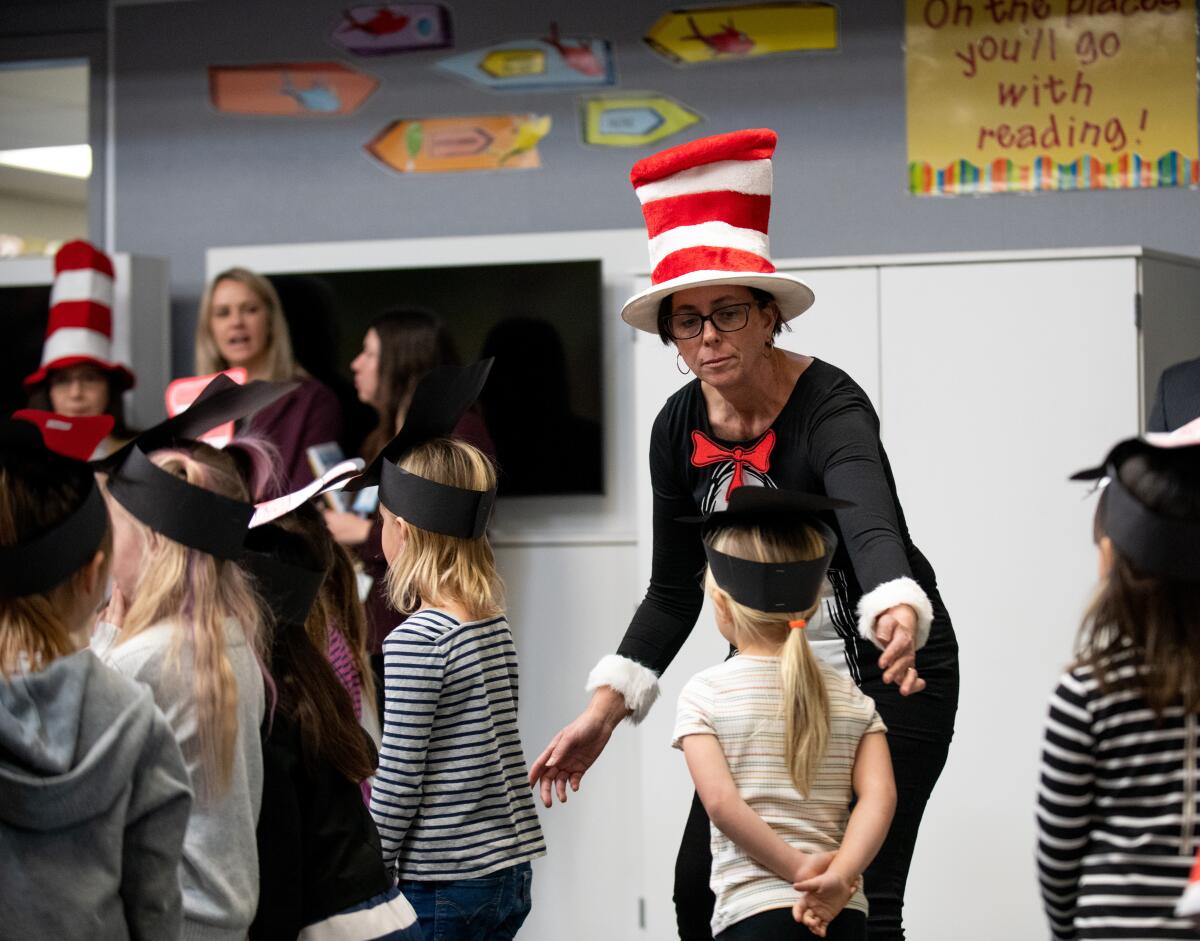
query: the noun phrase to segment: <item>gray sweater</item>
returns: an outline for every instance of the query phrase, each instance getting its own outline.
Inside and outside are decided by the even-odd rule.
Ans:
[[[55,660],[44,670],[0,678],[0,918],[0,936],[15,938],[85,938],[100,941],[173,941],[181,936],[181,893],[178,869],[191,800],[186,770],[172,732],[147,691],[102,665],[89,650]]]
[[[118,671],[149,686],[179,744],[197,796],[185,836],[181,873],[184,915],[182,941],[243,941],[255,914],[258,897],[258,870],[256,827],[261,801],[263,776],[260,728],[265,708],[263,677],[241,627],[230,621],[226,633],[226,654],[237,684],[237,742],[229,787],[215,798],[203,764],[193,689],[193,657],[184,628],[166,621],[146,629],[118,645],[114,645],[116,628],[102,624],[92,639],[92,649]]]

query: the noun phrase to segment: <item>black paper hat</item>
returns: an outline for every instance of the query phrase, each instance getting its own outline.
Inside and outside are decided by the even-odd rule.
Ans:
[[[1132,455],[1149,453],[1195,455],[1200,452],[1200,445],[1194,444],[1160,446],[1144,439],[1132,438],[1116,443],[1100,465],[1077,472],[1069,479],[1077,481],[1106,481],[1102,512],[1102,529],[1122,555],[1143,572],[1164,577],[1189,581],[1200,581],[1200,522],[1164,517],[1144,505],[1120,480],[1119,469]]]
[[[247,535],[239,562],[255,579],[261,596],[279,624],[296,626],[304,624],[316,601],[326,573],[316,560],[303,537],[274,525],[268,524],[253,528]],[[305,564],[300,560],[308,560],[309,564]]]
[[[417,385],[402,428],[371,462],[363,473],[346,485],[345,490],[354,491],[378,484],[380,501],[389,511],[421,529],[462,538],[478,538],[485,530],[495,502],[496,488],[485,491],[463,489],[428,480],[396,467],[397,462],[416,447],[429,441],[448,436],[480,394],[494,361],[490,358],[465,367],[443,366],[431,370]]]
[[[68,461],[87,474],[89,489],[80,506],[52,527],[21,543],[0,547],[0,597],[18,597],[44,593],[60,584],[86,564],[100,547],[108,530],[109,520],[103,497],[85,462],[72,455],[79,450],[64,440],[57,440],[58,447],[49,446],[57,437],[48,434],[45,440],[41,426],[29,420],[18,419],[0,422],[0,451],[20,451],[32,455],[43,455],[47,461]],[[71,424],[71,419],[64,419],[64,424]]]
[[[218,374],[202,391],[189,408],[142,432],[120,449],[107,457],[94,462],[98,469],[106,471],[119,466],[136,447],[147,454],[180,441],[194,440],[204,433],[224,423],[247,417],[278,400],[298,387],[298,382],[277,383],[258,380],[242,385],[223,374]]]
[[[252,503],[231,499],[192,484],[152,463],[149,452],[178,443],[188,443],[215,426],[247,416],[291,392],[297,384],[256,382],[241,386],[223,375],[216,376],[187,410],[145,431],[110,458],[96,463],[101,469],[109,471],[108,491],[126,510],[151,529],[175,541],[225,560],[235,559],[240,555],[246,531],[255,509]]]
[[[731,556],[717,550],[705,539],[705,551],[712,576],[718,586],[740,604],[757,611],[788,613],[806,611],[813,607],[819,599],[829,565],[837,548],[838,540],[832,528],[818,518],[819,513],[851,507],[853,503],[812,494],[763,487],[741,486],[731,494],[726,509],[689,521],[702,522],[708,531],[728,527],[756,526],[787,530],[803,525],[815,529],[825,542],[826,552],[818,559],[777,563],[763,563]]]

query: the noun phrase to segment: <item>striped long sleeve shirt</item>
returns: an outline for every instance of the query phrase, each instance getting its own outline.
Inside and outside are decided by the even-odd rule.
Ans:
[[[1196,939],[1198,930],[1192,922],[1172,916],[1198,849],[1197,793],[1200,787],[1197,716],[1174,706],[1157,718],[1136,689],[1103,693],[1091,667],[1077,667],[1064,675],[1051,699],[1042,758],[1038,811],[1038,866],[1044,904],[1055,939]],[[1113,680],[1134,677],[1140,669],[1131,651],[1105,665]]]
[[[479,877],[542,856],[546,850],[526,776],[526,764],[517,724],[518,694],[517,656],[509,627],[503,616],[462,623],[443,611],[425,609],[409,617],[385,639],[385,703],[382,746],[370,806],[379,831],[385,862],[398,870],[400,879],[434,881]]]

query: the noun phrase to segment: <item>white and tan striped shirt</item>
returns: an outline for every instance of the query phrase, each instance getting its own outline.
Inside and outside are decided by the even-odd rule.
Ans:
[[[693,676],[680,695],[673,745],[679,748],[684,737],[697,734],[716,735],[742,799],[788,844],[808,852],[837,851],[843,838],[852,798],[852,772],[858,745],[865,734],[887,731],[871,700],[849,679],[822,665],[829,698],[831,731],[827,753],[815,777],[811,795],[803,797],[792,783],[785,756],[785,728],[779,658],[740,655]],[[790,906],[799,898],[792,886],[756,862],[714,826],[711,833],[713,863],[711,886],[716,898],[712,927],[714,935],[754,914]],[[846,907],[867,912],[867,902],[859,889]]]

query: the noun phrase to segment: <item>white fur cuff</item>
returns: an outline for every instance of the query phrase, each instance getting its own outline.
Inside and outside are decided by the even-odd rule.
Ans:
[[[871,641],[882,650],[886,646],[879,641],[874,632],[876,620],[882,613],[899,604],[909,604],[917,614],[915,649],[923,648],[928,638],[933,618],[932,606],[925,592],[915,580],[906,575],[881,584],[860,598],[857,609],[859,634],[864,638]]]
[[[631,712],[630,721],[636,726],[644,719],[660,692],[657,675],[653,671],[631,659],[614,654],[604,656],[593,669],[587,678],[586,689],[589,693],[602,686],[607,686],[622,695],[628,708]]]

